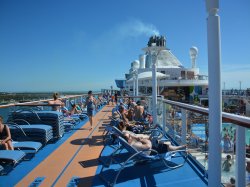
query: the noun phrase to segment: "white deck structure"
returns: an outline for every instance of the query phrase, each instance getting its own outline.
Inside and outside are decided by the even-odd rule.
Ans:
[[[182,87],[198,86],[202,87],[203,91],[202,95],[206,95],[206,89],[208,85],[208,76],[199,74],[199,68],[196,68],[196,59],[198,51],[197,47],[190,47],[191,67],[186,69],[174,54],[168,49],[164,46],[160,46],[162,50],[158,53],[156,62],[157,74],[157,79],[158,94],[166,88],[173,87],[175,88]],[[138,95],[135,93],[144,94],[152,94],[152,55],[146,51],[145,54],[139,55],[139,60],[136,60],[131,63],[131,67],[128,74],[126,74],[126,90],[130,91],[134,95]]]

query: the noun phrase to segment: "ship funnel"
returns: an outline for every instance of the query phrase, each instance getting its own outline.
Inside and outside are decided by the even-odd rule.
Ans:
[[[139,55],[140,67],[140,69],[144,69],[145,67],[145,56],[146,55],[143,54]]]

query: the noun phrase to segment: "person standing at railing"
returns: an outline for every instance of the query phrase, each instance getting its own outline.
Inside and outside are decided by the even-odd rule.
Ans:
[[[54,93],[53,95],[53,99],[55,100],[51,101],[48,101],[48,104],[51,105],[59,105],[57,106],[52,106],[52,110],[55,111],[60,111],[60,109],[63,104],[63,103],[59,98],[59,94],[58,93]]]
[[[115,97],[114,95],[111,95],[111,99],[112,105],[114,105]]]
[[[88,95],[86,99],[87,113],[87,114],[89,118],[90,125],[90,127],[91,125],[90,130],[92,130],[93,122],[93,115],[96,103],[96,100],[93,96],[92,91],[90,91],[89,90]]]
[[[144,108],[145,107],[141,106],[141,101],[139,101],[141,100],[137,101],[136,105],[134,107],[134,120],[137,121],[144,121],[144,115],[143,117],[144,112]]]
[[[2,146],[4,148],[2,149],[9,150],[14,150],[11,139],[11,134],[8,126],[3,124],[3,118],[4,117],[0,116],[0,150]]]
[[[118,97],[117,90],[114,95],[115,105],[117,105],[118,101]]]

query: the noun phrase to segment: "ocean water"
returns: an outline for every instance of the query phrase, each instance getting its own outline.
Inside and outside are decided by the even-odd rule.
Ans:
[[[2,116],[4,120],[4,122],[6,122],[8,118],[10,112],[13,111],[14,111],[14,107],[10,107],[6,108],[0,108],[0,116]]]

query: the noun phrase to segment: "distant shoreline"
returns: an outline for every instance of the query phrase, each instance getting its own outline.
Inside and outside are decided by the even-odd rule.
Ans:
[[[4,105],[14,103],[33,101],[37,101],[42,100],[52,99],[52,96],[54,92],[0,92],[0,105]],[[62,92],[58,92],[61,97],[62,97],[66,95],[78,95],[87,94],[88,91],[66,91]]]

